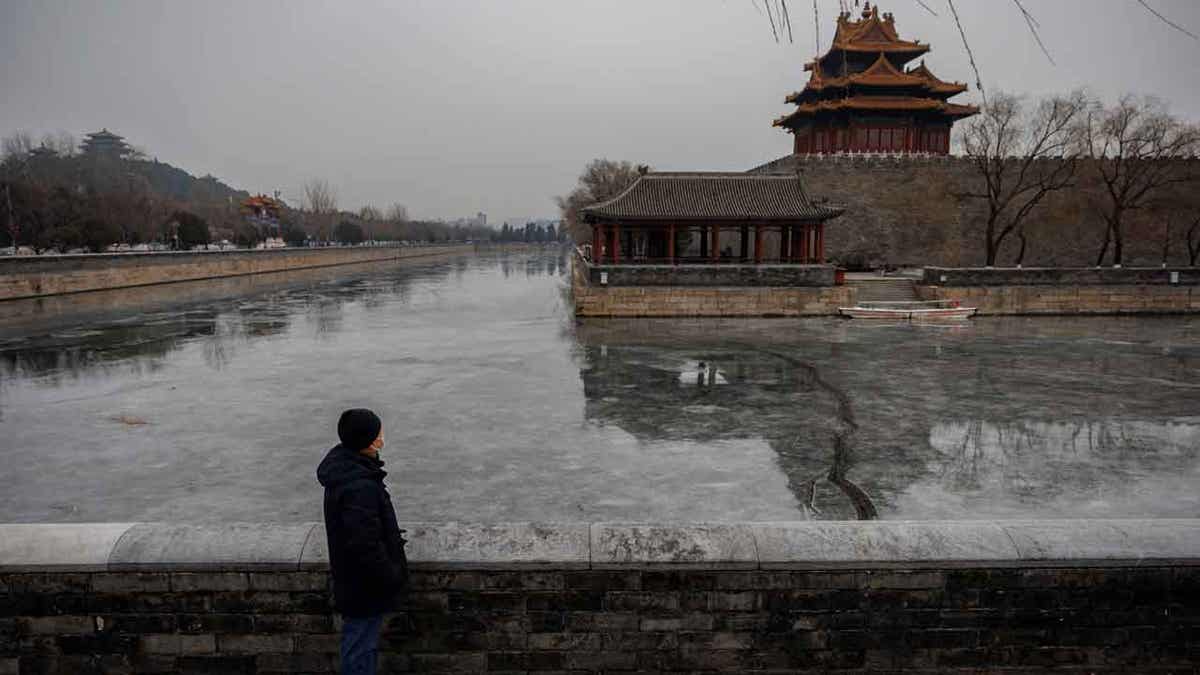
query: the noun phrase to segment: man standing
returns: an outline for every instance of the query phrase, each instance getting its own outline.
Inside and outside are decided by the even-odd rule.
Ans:
[[[407,584],[407,567],[402,536],[389,495],[383,481],[386,474],[378,454],[384,445],[381,420],[367,409],[350,409],[342,413],[337,428],[340,443],[329,451],[317,469],[317,477],[324,490],[324,516],[333,581],[335,607],[343,616],[341,651],[341,675],[373,675],[376,671],[378,641],[384,613],[394,609],[395,597]]]

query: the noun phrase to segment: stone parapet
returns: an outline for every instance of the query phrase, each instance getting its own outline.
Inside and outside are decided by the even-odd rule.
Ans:
[[[773,264],[755,265],[733,264],[697,264],[675,265],[658,264],[636,265],[619,265],[587,264],[587,275],[589,283],[595,286],[619,287],[624,286],[723,287],[826,287],[835,285],[835,267],[831,265],[791,265]]]
[[[572,290],[576,315],[590,317],[784,317],[836,315],[838,307],[852,305],[857,293],[852,287],[827,285],[736,286],[680,285],[616,285],[599,283],[600,268],[592,266],[576,254],[572,259]],[[832,283],[834,268],[827,266],[795,266],[787,274],[803,276],[811,280]],[[628,282],[647,274],[652,272],[630,272],[624,279]]]
[[[1157,314],[1187,314],[1200,312],[1200,285],[1185,286],[1128,284],[1124,285],[1057,285],[961,286],[919,285],[915,288],[921,300],[952,300],[960,302],[963,306],[976,307],[979,315],[1090,315]]]
[[[414,568],[514,570],[547,569],[763,569],[835,566],[862,569],[937,567],[1119,566],[1151,564],[1200,565],[1200,519],[1137,519],[1127,520],[961,521],[815,521],[748,523],[400,523],[407,532],[409,559]],[[0,524],[0,572],[289,571],[324,569],[328,563],[325,533],[321,523],[234,523],[224,524],[134,523],[126,524]]]
[[[653,671],[892,672],[911,669],[933,672],[1191,672],[1200,664],[1200,520],[691,523],[407,523],[412,565],[410,589],[386,620],[381,640],[382,672],[599,672]],[[0,525],[0,674],[174,672],[235,673],[336,672],[341,618],[332,610],[323,529],[318,523],[197,525],[146,524]]]
[[[923,272],[922,284],[947,287],[1052,286],[1070,287],[1103,285],[1107,286],[1136,285],[1200,286],[1200,267],[1097,267],[1075,268],[1052,267],[1042,268],[962,268],[926,267]]]
[[[103,254],[25,257],[21,256],[0,257],[0,301],[5,300],[254,274],[341,265],[427,257],[470,252],[473,246],[459,245],[403,247],[399,246],[306,248],[223,251]]]

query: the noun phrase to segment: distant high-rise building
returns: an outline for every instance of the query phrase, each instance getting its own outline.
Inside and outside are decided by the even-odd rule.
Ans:
[[[125,142],[123,137],[110,132],[105,128],[100,131],[87,134],[81,145],[81,151],[85,156],[121,158],[129,154],[131,149]]]
[[[485,212],[479,211],[481,212],[477,212],[475,219],[475,225],[482,227],[487,225],[487,216]]]

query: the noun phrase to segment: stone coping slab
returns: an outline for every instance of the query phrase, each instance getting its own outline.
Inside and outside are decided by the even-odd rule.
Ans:
[[[133,526],[116,542],[109,559],[110,570],[135,569],[268,569],[295,570],[299,568],[303,547],[314,527],[314,523],[284,524],[262,523],[189,524],[146,523]]]
[[[525,569],[529,568],[588,569],[590,560],[589,526],[585,523],[457,523],[400,522],[407,541],[406,556],[412,568],[463,569],[498,568]],[[301,562],[303,568],[328,568],[328,548],[324,524],[317,524],[308,540]]]
[[[737,524],[697,523],[693,524],[638,524],[598,523],[591,526],[592,566],[598,569],[620,569],[654,567],[689,569],[757,569],[758,557],[752,528]]]
[[[410,564],[417,569],[540,569],[904,569],[934,567],[1008,567],[1200,565],[1200,519],[1132,519],[1122,520],[962,521],[818,521],[738,523],[405,523]],[[328,564],[325,531],[320,523],[228,523],[224,524],[104,523],[96,524],[0,524],[0,572],[139,570],[273,570],[326,569]]]
[[[108,569],[110,555],[118,541],[135,524],[129,523],[99,523],[95,524],[0,524],[0,571],[32,569],[51,571],[60,569],[74,571],[103,571]]]

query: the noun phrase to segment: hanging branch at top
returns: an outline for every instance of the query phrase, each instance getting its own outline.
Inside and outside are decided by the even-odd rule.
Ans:
[[[778,44],[779,40],[779,37],[774,18],[769,2],[769,0],[763,0],[764,7],[766,8],[774,39]]]
[[[819,15],[817,1],[814,0],[813,4],[814,14],[815,42],[815,46],[814,53],[819,55],[821,47]]]
[[[1043,42],[1037,29],[1038,24],[1035,18],[1025,9],[1020,0],[1012,0],[1016,5],[1022,14],[1034,38],[1043,53],[1052,65],[1057,65]]]
[[[939,16],[936,11],[935,11],[927,4],[922,0],[915,0],[917,4],[923,8],[933,16]]]
[[[961,36],[965,48],[967,52],[970,64],[976,76],[976,84],[980,92],[985,107],[987,104],[987,98],[980,74],[960,20],[954,4],[953,0],[946,0],[949,6]]]
[[[788,40],[790,44],[794,42],[791,23],[786,3],[786,0],[780,0],[782,11],[783,23],[786,25],[788,34]]]
[[[1196,40],[1200,40],[1199,36],[1180,25],[1172,21],[1149,5],[1145,0],[1136,0],[1145,8],[1164,23]]]

